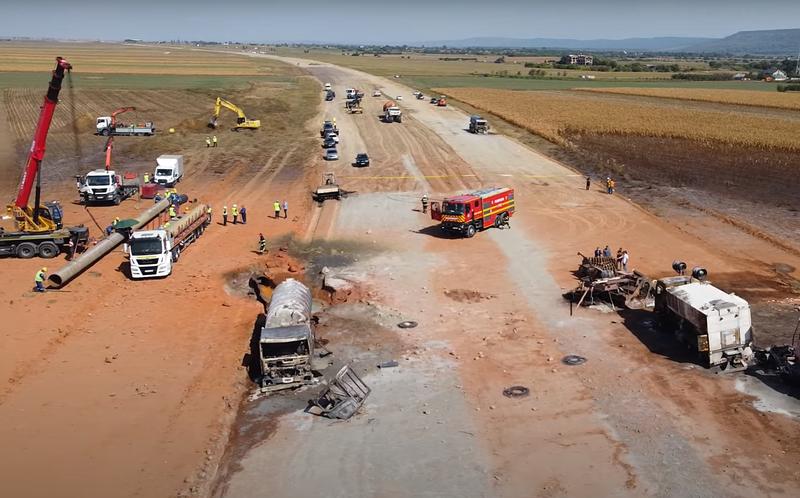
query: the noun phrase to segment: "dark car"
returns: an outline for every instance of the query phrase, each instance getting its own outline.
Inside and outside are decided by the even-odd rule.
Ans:
[[[432,97],[430,101],[431,104],[436,105],[438,104],[439,99],[435,97]]]
[[[323,143],[323,147],[327,149],[330,148],[335,148],[336,146],[336,141],[332,138],[326,138]]]
[[[370,165],[370,160],[367,154],[365,153],[358,153],[355,159],[354,166],[359,167],[365,167]]]

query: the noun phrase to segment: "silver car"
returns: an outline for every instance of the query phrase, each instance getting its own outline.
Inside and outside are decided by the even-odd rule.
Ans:
[[[326,150],[326,152],[324,158],[329,161],[334,160],[338,160],[339,158],[337,149],[333,148],[330,148]]]

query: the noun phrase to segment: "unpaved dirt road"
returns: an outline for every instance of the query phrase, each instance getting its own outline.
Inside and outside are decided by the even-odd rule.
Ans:
[[[332,496],[793,496],[800,476],[800,424],[791,416],[754,409],[754,403],[797,407],[797,399],[766,388],[759,400],[737,391],[737,375],[715,376],[691,363],[670,339],[653,330],[653,321],[646,312],[603,313],[582,309],[573,317],[561,294],[575,286],[570,273],[579,263],[574,253],[608,245],[630,250],[633,266],[652,276],[664,275],[675,258],[706,266],[731,291],[779,289],[769,268],[776,260],[800,268],[800,259],[792,253],[751,240],[761,251],[732,255],[617,196],[583,188],[583,179],[567,168],[501,135],[475,136],[466,133],[467,115],[451,107],[444,109],[413,99],[408,88],[387,80],[329,65],[290,59],[333,87],[341,98],[325,105],[341,130],[341,161],[318,166],[318,171],[335,170],[342,186],[359,193],[338,203],[327,203],[313,213],[309,238],[354,240],[374,250],[355,257],[348,270],[363,274],[369,298],[324,311],[320,332],[340,361],[352,361],[374,391],[361,414],[347,422],[333,422],[302,413],[309,392],[277,396],[244,405],[245,418],[233,435],[259,434],[259,439],[234,437],[216,486],[215,496],[243,497],[265,492],[281,497],[296,496],[322,489]],[[433,198],[465,188],[505,184],[516,188],[517,211],[510,230],[490,230],[467,240],[443,237],[419,210],[419,197],[427,190]],[[384,100],[370,97],[374,87],[391,96],[403,95],[404,123],[384,125],[376,117]],[[366,92],[364,115],[345,115],[341,97],[345,87],[358,87]],[[374,163],[364,171],[349,167],[349,159],[366,148]],[[510,384],[530,387],[530,396],[511,400],[501,394]],[[574,368],[559,363],[565,354],[583,354],[589,362]],[[418,328],[403,332],[392,324],[404,319],[418,320]],[[397,358],[399,368],[378,371],[376,362]]]

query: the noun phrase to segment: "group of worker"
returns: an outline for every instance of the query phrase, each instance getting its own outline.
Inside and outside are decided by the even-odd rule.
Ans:
[[[246,225],[247,217],[247,209],[243,204],[240,209],[237,204],[233,204],[229,214],[232,216],[232,223],[237,225],[239,216],[241,216],[241,223]],[[223,226],[227,226],[228,222],[229,210],[226,204],[222,209]]]
[[[606,179],[606,190],[608,194],[613,194],[615,190],[616,185],[615,181],[612,178],[608,177]]]
[[[629,257],[630,258],[628,251],[620,247],[616,253],[615,262],[616,268],[628,272]],[[607,244],[604,249],[601,250],[598,245],[594,252],[594,257],[598,258],[601,257],[608,258],[612,258],[612,254],[609,246]]]
[[[212,136],[214,137],[206,137],[205,141],[206,143],[206,147],[208,148],[213,147],[217,147],[218,143],[218,139],[216,135]]]

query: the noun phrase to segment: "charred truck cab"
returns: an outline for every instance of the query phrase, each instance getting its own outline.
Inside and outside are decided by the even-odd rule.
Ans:
[[[445,231],[456,231],[469,238],[474,236],[477,231],[492,227],[501,227],[507,224],[510,218],[515,212],[514,190],[506,187],[493,187],[457,196],[445,198],[441,203],[437,202],[431,202],[431,218],[441,222],[440,228]]]

